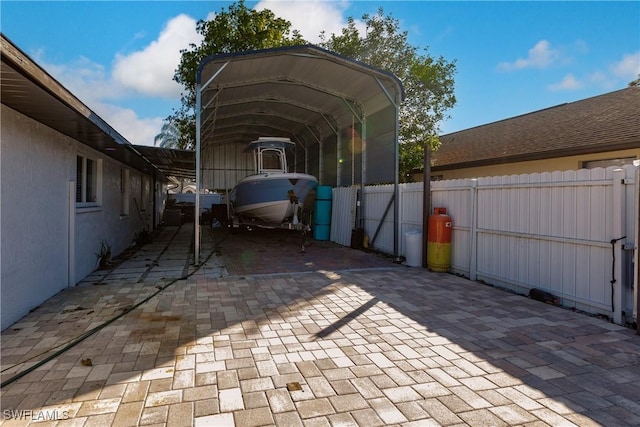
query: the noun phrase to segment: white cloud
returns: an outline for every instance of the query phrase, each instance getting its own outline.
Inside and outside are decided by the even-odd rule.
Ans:
[[[169,21],[156,40],[152,42],[144,49],[128,55],[117,54],[115,60],[112,76],[114,81],[125,87],[144,95],[172,98],[179,97],[181,90],[180,85],[173,80],[173,75],[180,61],[180,50],[186,48],[192,43],[198,44],[202,37],[196,33],[196,20],[186,15],[182,14]]]
[[[39,51],[32,55],[34,59],[66,88],[131,143],[141,145],[153,145],[153,139],[160,132],[164,118],[171,113],[168,111],[160,117],[156,114],[152,117],[140,117],[134,110],[116,105],[117,100],[129,97],[135,97],[152,103],[154,98],[179,99],[181,88],[173,79],[173,74],[180,61],[180,50],[188,47],[190,43],[199,43],[201,38],[196,31],[196,21],[185,15],[180,15],[169,20],[157,39],[143,49],[127,55],[116,54],[113,64],[113,69],[109,70],[102,65],[84,56],[68,64],[57,64],[47,63],[44,51]],[[134,38],[142,38],[142,33],[137,33]]]
[[[163,117],[142,118],[138,116],[136,112],[130,109],[120,107],[112,104],[98,103],[91,108],[104,120],[127,140],[133,144],[152,146],[154,145],[154,137],[160,132],[163,122]]]
[[[58,64],[48,63],[44,57],[46,52],[40,50],[33,55],[35,61],[74,95],[89,107],[103,99],[116,99],[121,97],[126,93],[126,89],[111,80],[105,67],[101,64],[92,61],[88,58],[82,57],[70,63],[64,64]]]
[[[636,78],[640,73],[640,51],[630,54],[626,54],[618,61],[610,65],[607,72],[599,70],[584,74],[582,78],[578,78],[571,74],[567,74],[560,82],[552,84],[548,86],[549,90],[555,91],[568,90],[575,90],[587,87],[595,87],[607,90],[612,90],[621,85],[625,85],[630,81]]]
[[[298,30],[306,40],[312,43],[318,43],[320,40],[319,36],[323,29],[327,38],[333,33],[339,34],[346,25],[346,20],[343,14],[350,4],[346,1],[334,1],[316,0],[294,1],[262,0],[255,6],[255,10],[269,9],[278,17],[285,19],[292,23],[292,29]],[[364,24],[360,21],[356,19],[356,25],[359,31],[364,31]]]
[[[558,83],[553,84],[549,85],[549,89],[552,91],[575,90],[580,89],[585,85],[581,81],[576,78],[573,74],[569,73]]]
[[[160,132],[164,119],[171,111],[162,114],[152,113],[154,117],[142,117],[134,110],[116,105],[119,99],[132,98],[153,103],[154,98],[179,99],[181,88],[172,78],[180,60],[180,50],[188,47],[191,43],[200,44],[201,37],[196,30],[196,20],[186,15],[182,14],[169,20],[157,38],[144,48],[128,54],[116,53],[111,68],[85,57],[66,64],[46,63],[44,52],[38,52],[32,57],[73,94],[131,143],[139,145],[153,145],[153,139]],[[256,11],[267,7],[277,16],[292,22],[292,28],[300,31],[304,38],[316,44],[323,29],[328,37],[333,33],[339,33],[346,24],[344,13],[349,5],[347,1],[289,1],[263,0],[255,6]],[[137,41],[145,36],[142,31],[132,35]],[[364,24],[356,19],[357,29],[364,31]],[[205,19],[210,20],[216,16],[212,11]]]
[[[550,43],[546,40],[541,40],[532,48],[528,52],[528,56],[525,58],[520,58],[512,62],[503,62],[498,64],[498,69],[502,71],[511,71],[529,68],[546,68],[554,62],[559,59],[560,55],[558,50],[552,49]]]
[[[613,75],[619,78],[628,80],[630,81],[636,78],[640,75],[640,51],[633,53],[629,54],[625,54],[621,60],[611,65],[610,69]]]

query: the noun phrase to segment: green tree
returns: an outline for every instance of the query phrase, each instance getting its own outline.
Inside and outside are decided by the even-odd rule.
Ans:
[[[381,7],[376,15],[363,14],[362,19],[366,26],[365,34],[360,34],[353,18],[349,18],[347,24],[340,34],[333,34],[328,38],[322,33],[321,47],[394,74],[403,82],[406,98],[400,109],[399,118],[400,128],[399,132],[400,174],[401,181],[411,181],[410,170],[423,166],[423,155],[425,147],[435,150],[439,145],[439,123],[448,117],[447,111],[455,105],[456,99],[454,93],[454,76],[456,69],[455,61],[449,62],[442,57],[434,58],[428,54],[428,49],[424,48],[424,54],[420,54],[418,48],[408,44],[408,32],[400,30],[399,21],[391,16],[386,16]]]
[[[629,82],[628,86],[631,87],[636,86],[640,86],[640,74],[637,76],[639,77],[634,80],[630,82]]]
[[[181,137],[181,148],[188,149],[193,149],[195,145],[195,127],[196,71],[200,62],[209,55],[256,50],[285,46],[298,45],[306,43],[297,30],[291,30],[291,23],[284,19],[276,17],[272,11],[268,10],[257,11],[246,7],[244,0],[229,6],[228,11],[223,8],[211,21],[201,20],[197,22],[197,32],[203,36],[203,42],[198,46],[191,44],[188,49],[181,50],[181,60],[173,78],[184,87],[181,97],[181,107],[166,119],[179,130]]]

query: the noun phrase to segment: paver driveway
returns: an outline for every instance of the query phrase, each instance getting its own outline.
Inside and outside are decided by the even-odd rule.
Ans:
[[[98,272],[43,304],[2,334],[2,381],[7,384],[2,387],[2,425],[74,425],[321,426],[350,425],[539,426],[640,425],[640,337],[629,329],[450,275],[394,265],[387,259],[316,241],[303,252],[284,234],[275,246],[258,241],[259,234],[204,237],[203,255],[212,254],[198,271],[190,262],[191,228],[168,228],[151,243],[112,270]],[[88,331],[87,338],[72,347],[69,343]],[[20,377],[34,363],[36,368]]]

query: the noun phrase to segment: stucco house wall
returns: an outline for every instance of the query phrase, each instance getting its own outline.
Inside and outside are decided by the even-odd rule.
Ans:
[[[103,240],[108,242],[115,257],[131,245],[136,234],[146,226],[152,227],[153,197],[153,177],[142,173],[44,125],[2,104],[1,108],[0,183],[1,208],[0,223],[0,241],[1,329],[5,329],[42,302],[68,286],[72,286],[96,269],[97,257]],[[98,207],[77,207],[75,200],[76,160],[78,154],[95,159],[102,164],[102,179],[98,180],[102,196]],[[128,185],[123,189],[121,182],[124,170],[128,170]],[[128,199],[128,215],[123,215],[123,193]],[[148,187],[143,191],[143,183]]]
[[[70,174],[67,159],[71,157],[72,142],[66,138],[2,105],[0,119],[2,124],[0,136],[0,201],[2,213],[0,220],[0,254],[2,262],[0,281],[2,287],[1,310],[1,328],[4,329],[43,301],[68,285],[68,228],[69,192],[68,178]]]

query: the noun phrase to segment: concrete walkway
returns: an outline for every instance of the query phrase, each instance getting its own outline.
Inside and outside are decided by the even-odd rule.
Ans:
[[[192,227],[168,227],[150,244],[108,270],[96,272],[76,287],[61,292],[2,333],[2,382],[13,381],[1,388],[2,425],[75,426],[127,425],[210,426],[380,426],[384,425],[425,426],[640,426],[640,335],[608,322],[449,275],[399,266],[385,258],[323,242],[302,242],[295,233],[227,234],[225,230],[204,231],[201,269],[192,266]]]

